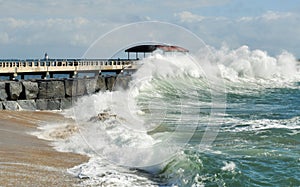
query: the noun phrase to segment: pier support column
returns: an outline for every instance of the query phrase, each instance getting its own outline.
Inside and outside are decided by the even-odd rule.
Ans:
[[[121,70],[117,70],[115,71],[117,75],[121,73],[123,71]]]
[[[42,74],[42,79],[46,79],[49,78],[49,72],[45,72],[47,73]]]
[[[78,74],[78,73],[79,72],[75,71],[71,73],[70,74],[70,78],[77,78]]]
[[[13,74],[12,80],[16,80],[18,75],[16,72]]]

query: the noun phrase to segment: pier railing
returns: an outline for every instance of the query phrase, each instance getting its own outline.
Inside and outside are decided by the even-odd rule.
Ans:
[[[134,69],[134,67],[136,60],[112,59],[106,60],[108,59],[46,59],[40,60],[31,59],[27,60],[0,60],[0,75],[8,75],[13,78],[19,75],[42,74],[43,77],[56,73],[65,73],[70,74],[70,77],[75,75],[79,72],[93,72],[110,71],[114,71],[118,72],[126,68],[130,68]]]

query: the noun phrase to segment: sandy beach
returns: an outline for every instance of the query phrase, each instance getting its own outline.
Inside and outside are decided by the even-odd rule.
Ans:
[[[64,120],[63,116],[57,113],[49,112],[4,111],[0,111],[0,179],[0,186],[77,186],[81,180],[67,173],[67,169],[84,162],[88,160],[86,156],[75,154],[58,152],[51,147],[49,141],[42,140],[28,133],[38,130],[36,129],[39,124],[53,120]]]

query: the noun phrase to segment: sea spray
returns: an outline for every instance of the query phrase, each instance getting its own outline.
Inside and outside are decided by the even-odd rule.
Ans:
[[[216,62],[222,69],[222,73],[223,77],[232,80],[239,80],[239,78],[270,79],[276,78],[281,79],[285,79],[294,78],[298,76],[297,71],[297,62],[294,56],[288,52],[284,52],[276,57],[268,56],[267,52],[259,50],[255,50],[251,51],[248,46],[243,46],[235,50],[229,50],[224,47],[220,50],[215,52],[212,56],[212,61]]]

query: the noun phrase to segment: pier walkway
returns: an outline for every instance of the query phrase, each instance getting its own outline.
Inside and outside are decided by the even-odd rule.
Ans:
[[[114,72],[118,74],[126,68],[127,72],[136,70],[138,67],[137,63],[139,58],[138,54],[143,53],[145,59],[146,53],[152,53],[157,50],[162,52],[163,54],[168,53],[186,53],[190,52],[186,49],[178,46],[155,44],[157,45],[150,44],[152,45],[139,45],[131,47],[125,50],[126,53],[128,53],[128,59],[49,59],[46,52],[44,59],[11,60],[0,60],[0,79],[3,77],[7,77],[12,80],[19,79],[25,79],[25,76],[37,75],[41,78],[54,78],[54,75],[59,74],[66,74],[70,78],[74,78],[78,76],[78,73],[94,73],[95,76],[99,75],[102,72]],[[136,53],[136,59],[130,59],[130,53]]]
[[[119,73],[125,69],[135,69],[135,65],[137,60],[119,59],[66,59],[31,59],[27,60],[0,60],[0,76],[9,76],[10,79],[15,79],[19,76],[23,80],[25,75],[41,75],[41,78],[53,78],[53,74],[67,74],[71,78],[76,77],[78,73],[82,72],[85,73],[95,73],[95,75],[106,71]]]

